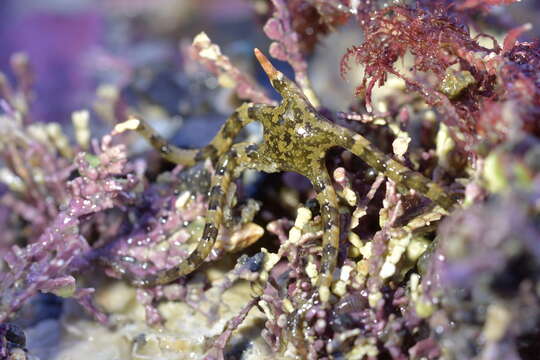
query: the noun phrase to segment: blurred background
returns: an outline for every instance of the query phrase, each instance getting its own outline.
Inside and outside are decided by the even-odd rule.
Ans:
[[[217,87],[217,82],[212,77],[201,79],[191,72],[190,82],[185,76],[186,62],[178,46],[183,42],[188,45],[197,33],[205,31],[240,68],[255,72],[265,80],[253,61],[252,50],[255,45],[267,51],[269,40],[263,35],[262,26],[271,9],[268,0],[39,0],[1,0],[0,5],[0,69],[10,77],[9,60],[13,53],[24,52],[29,56],[35,75],[35,102],[33,108],[34,116],[45,121],[66,121],[73,110],[90,107],[96,96],[103,95],[112,87],[118,90],[131,105],[144,103],[158,105],[169,117],[191,115],[201,111],[200,106],[220,107],[225,114],[229,109],[217,100],[205,105],[203,99],[196,99],[198,85],[204,87],[200,93],[215,99],[217,93],[207,92]],[[339,60],[347,47],[359,43],[361,35],[358,30],[345,27],[318,46],[312,59],[311,74],[316,89],[322,91],[332,89],[323,100],[333,110],[343,110],[352,100],[350,90],[353,86],[340,80],[338,74]],[[540,1],[528,0],[504,9],[505,13],[501,16],[502,9],[493,9],[494,16],[503,28],[511,28],[514,24],[532,23],[535,29],[526,35],[532,37],[539,34],[540,19],[532,9],[540,8]],[[287,73],[287,66],[280,64]]]
[[[253,21],[253,3],[245,0],[211,0],[199,1],[177,0],[55,0],[34,1],[29,0],[3,0],[0,5],[0,69],[12,78],[8,67],[12,53],[23,52],[29,56],[35,75],[35,91],[34,116],[44,121],[66,121],[72,111],[91,105],[97,95],[111,87],[121,91],[127,100],[135,103],[144,98],[146,102],[158,105],[173,116],[191,112],[190,105],[183,94],[193,90],[181,75],[185,64],[178,46],[183,39],[189,44],[194,35],[203,30],[207,32],[211,39],[222,46],[222,50],[234,59],[249,59],[253,43],[260,43],[264,38],[260,25]],[[206,87],[214,88],[217,84],[204,78]]]

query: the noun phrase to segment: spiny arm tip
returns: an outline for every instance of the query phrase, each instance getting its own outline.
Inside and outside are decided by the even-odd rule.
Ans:
[[[278,77],[279,75],[279,71],[275,69],[275,68],[264,54],[257,48],[255,48],[254,51],[256,57],[263,69],[266,73],[270,79],[274,79]]]

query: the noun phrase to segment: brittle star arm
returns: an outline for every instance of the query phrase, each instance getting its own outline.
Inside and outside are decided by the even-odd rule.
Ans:
[[[240,143],[235,145],[227,152],[220,157],[214,174],[211,183],[209,202],[205,221],[206,221],[202,236],[196,247],[187,258],[173,268],[163,270],[144,279],[129,279],[134,285],[148,287],[168,283],[192,272],[200,266],[208,256],[216,241],[218,233],[223,221],[223,212],[226,201],[226,195],[232,180],[240,175],[242,171],[248,168],[265,171],[269,170],[268,164],[263,157],[257,156],[256,150],[256,146],[246,143]]]
[[[378,172],[383,174],[396,183],[400,187],[404,187],[407,189],[412,189],[425,196],[443,208],[447,210],[451,209],[457,202],[440,186],[418,172],[412,170],[376,148],[364,137],[345,128],[335,125],[333,128],[335,143],[336,146],[340,146],[348,150],[359,157]]]
[[[319,162],[313,164],[310,179],[317,194],[317,199],[320,205],[324,233],[323,238],[321,262],[321,274],[319,278],[319,290],[320,298],[323,303],[328,303],[333,275],[336,268],[339,245],[339,238],[340,228],[339,226],[338,199],[330,177],[325,166],[324,159],[320,159]],[[269,173],[283,170],[273,158],[276,156],[275,149],[272,143],[264,143],[260,145],[254,145],[240,144],[233,146],[233,151],[238,157],[242,166],[239,171],[244,170],[241,168],[249,168]]]
[[[317,199],[319,203],[323,227],[323,237],[319,284],[319,294],[320,300],[324,303],[328,303],[330,295],[330,289],[333,278],[333,274],[336,268],[338,255],[340,234],[339,217],[338,207],[339,205],[337,196],[330,177],[323,162],[319,171],[319,175],[316,179],[312,180],[314,188],[317,193]]]
[[[233,171],[237,163],[237,156],[233,151],[229,151],[219,157],[211,183],[209,201],[205,221],[205,225],[201,239],[197,243],[196,247],[187,258],[177,265],[171,268],[161,270],[156,273],[140,278],[130,272],[116,260],[108,260],[110,266],[118,272],[125,279],[135,286],[140,287],[149,287],[166,284],[192,272],[202,264],[214,246],[218,232],[223,220],[223,208],[225,204],[227,191],[232,180]]]
[[[151,145],[155,149],[167,160],[176,164],[191,166],[197,162],[206,159],[216,160],[222,154],[229,150],[235,138],[243,127],[257,119],[257,113],[271,107],[267,105],[249,103],[245,103],[234,111],[234,113],[229,117],[209,144],[199,149],[186,149],[175,146],[171,144],[163,137],[159,134],[147,123],[141,119],[133,117],[115,126],[115,132],[120,133],[128,130],[132,130],[137,132],[147,140]]]

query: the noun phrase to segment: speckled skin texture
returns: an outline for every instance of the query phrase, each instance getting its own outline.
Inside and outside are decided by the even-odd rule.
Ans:
[[[296,84],[275,69],[261,51],[255,50],[255,55],[268,75],[272,85],[282,95],[282,101],[278,106],[243,104],[228,119],[209,145],[199,150],[180,149],[169,144],[140,119],[133,128],[143,136],[168,160],[178,164],[192,165],[201,160],[211,158],[214,162],[216,170],[211,182],[209,203],[204,232],[196,248],[185,261],[172,268],[143,279],[135,279],[125,272],[121,264],[113,262],[112,266],[137,286],[149,286],[167,283],[190,273],[200,266],[211,251],[223,220],[223,209],[225,205],[225,195],[231,181],[246,169],[254,169],[265,172],[291,171],[306,176],[314,186],[320,206],[324,230],[319,285],[319,298],[324,303],[328,302],[333,273],[336,267],[339,239],[338,199],[325,165],[324,158],[328,149],[336,146],[347,149],[364,160],[367,164],[391,179],[403,188],[416,190],[447,210],[454,205],[454,201],[443,189],[420,174],[409,169],[377,149],[365,138],[327,120],[312,106]],[[263,141],[259,144],[233,143],[234,138],[243,127],[253,121],[259,121],[263,127]]]

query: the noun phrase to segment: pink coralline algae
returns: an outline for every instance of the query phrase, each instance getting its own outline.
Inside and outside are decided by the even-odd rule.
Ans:
[[[112,138],[108,134],[103,139],[96,155],[81,153],[73,160],[80,176],[67,183],[70,194],[70,198],[40,236],[25,248],[13,245],[11,251],[3,258],[10,270],[1,274],[2,294],[0,320],[4,321],[13,312],[19,309],[28,298],[39,292],[52,292],[62,296],[73,296],[85,307],[96,315],[100,321],[106,321],[105,316],[94,307],[91,300],[92,288],[78,288],[73,273],[87,265],[91,248],[84,236],[80,232],[81,220],[85,220],[90,216],[114,207],[129,197],[129,192],[136,183],[135,178],[127,172],[125,146],[111,144]]]

